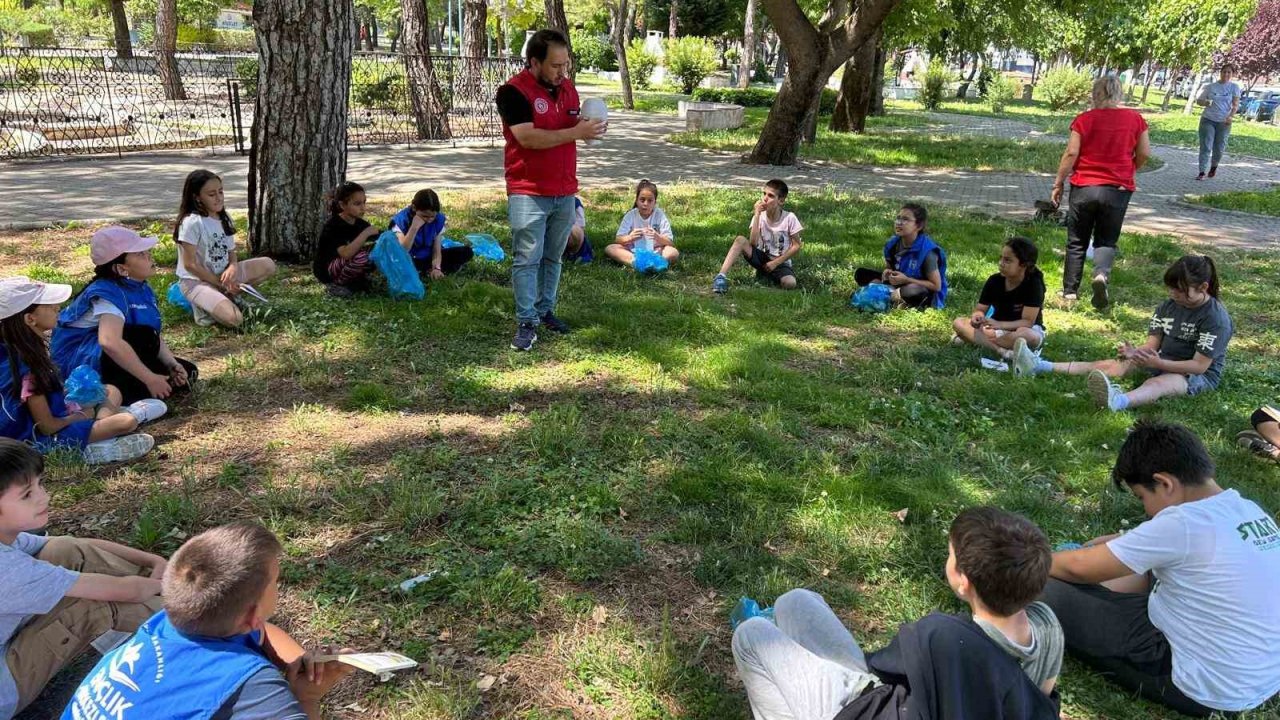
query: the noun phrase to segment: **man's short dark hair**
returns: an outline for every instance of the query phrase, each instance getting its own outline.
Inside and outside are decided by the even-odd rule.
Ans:
[[[1114,484],[1123,490],[1127,486],[1139,485],[1153,490],[1156,484],[1154,474],[1163,472],[1175,476],[1184,486],[1202,485],[1215,477],[1215,464],[1200,439],[1190,429],[1178,424],[1141,420],[1136,423],[1121,447],[1112,474]]]
[[[545,61],[550,47],[557,46],[568,48],[569,44],[565,35],[555,29],[542,29],[534,33],[530,38],[526,47],[526,61],[537,60],[541,62]]]
[[[780,201],[781,200],[785,200],[789,192],[789,189],[785,181],[775,178],[765,182],[765,187],[773,190]]]
[[[4,493],[14,486],[25,485],[43,474],[44,466],[43,456],[27,444],[8,438],[0,438],[0,494]]]
[[[172,556],[163,580],[164,607],[172,624],[185,633],[219,638],[235,635],[238,623],[248,609],[260,599],[270,580],[271,563],[279,558],[282,548],[277,538],[262,525],[251,522],[236,522],[208,530],[190,539]]]
[[[1006,617],[1016,614],[1039,596],[1047,582],[1052,561],[1052,554],[1047,538],[1037,525],[1025,518],[993,507],[985,506],[963,510],[951,524],[949,537],[956,559],[956,569],[967,577],[984,605],[994,613]]]

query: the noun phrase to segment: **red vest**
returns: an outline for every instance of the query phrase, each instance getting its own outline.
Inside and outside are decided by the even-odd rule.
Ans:
[[[548,149],[528,149],[519,144],[508,126],[503,122],[503,135],[505,139],[504,161],[507,195],[527,195],[553,197],[575,195],[578,190],[576,171],[576,142],[569,142]],[[533,110],[533,124],[536,129],[557,130],[574,127],[579,122],[580,100],[571,80],[566,79],[558,87],[554,99],[548,89],[541,84],[530,70],[526,69],[510,79],[508,84],[516,89],[527,99]]]

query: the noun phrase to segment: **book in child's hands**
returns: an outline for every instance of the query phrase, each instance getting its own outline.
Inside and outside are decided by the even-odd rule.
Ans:
[[[419,663],[411,658],[395,652],[381,652],[377,653],[360,653],[325,655],[318,655],[313,658],[317,662],[337,661],[376,675],[384,682],[390,679],[395,671],[409,669],[417,667]]]
[[[1280,410],[1270,405],[1264,405],[1261,409],[1263,413],[1267,414],[1270,418],[1280,424]]]

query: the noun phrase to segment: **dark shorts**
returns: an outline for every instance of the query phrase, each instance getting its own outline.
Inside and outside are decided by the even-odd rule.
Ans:
[[[789,263],[785,263],[770,271],[765,269],[765,265],[774,259],[758,247],[753,247],[751,255],[747,257],[748,264],[755,269],[758,278],[765,278],[776,284],[781,284],[782,279],[786,277],[794,277],[794,271]]]

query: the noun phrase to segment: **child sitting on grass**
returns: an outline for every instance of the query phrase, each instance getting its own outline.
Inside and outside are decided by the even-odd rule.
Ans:
[[[882,270],[859,268],[855,271],[855,281],[861,288],[877,282],[893,286],[892,299],[895,305],[923,309],[944,307],[948,291],[946,254],[925,231],[928,213],[924,206],[914,203],[905,203],[899,211],[894,221],[894,235],[884,244],[883,253],[886,267]]]
[[[584,264],[592,262],[594,258],[593,248],[586,234],[586,224],[585,209],[580,197],[575,196],[575,217],[562,259],[565,263],[577,263]]]
[[[713,280],[713,293],[722,294],[728,291],[727,273],[740,258],[756,269],[757,278],[765,278],[784,289],[794,289],[797,284],[790,260],[801,251],[802,245],[800,234],[804,227],[794,214],[783,209],[788,193],[787,183],[777,178],[766,181],[762,198],[755,203],[748,237],[738,236],[734,241],[718,273]]]
[[[256,523],[238,522],[208,530],[187,541],[173,556],[163,584],[164,608],[139,627],[136,634],[102,659],[83,681],[61,718],[67,720],[116,716],[113,710],[128,702],[131,717],[153,720],[176,720],[194,717],[217,718],[271,718],[275,720],[321,720],[320,699],[355,668],[336,662],[315,662],[284,632],[266,621],[277,609],[281,545],[270,531]],[[198,707],[203,714],[191,714]]]
[[[636,248],[643,247],[658,252],[669,264],[674,263],[680,253],[673,244],[674,234],[665,212],[658,205],[658,187],[647,179],[643,179],[637,184],[633,208],[624,215],[616,234],[616,242],[607,246],[604,251],[610,258],[629,267],[634,267]]]
[[[1259,456],[1280,463],[1280,412],[1274,406],[1264,406],[1253,413],[1250,419],[1254,429],[1243,431],[1237,435],[1237,443]]]
[[[326,198],[330,216],[322,227],[313,259],[313,275],[324,284],[329,295],[339,298],[351,298],[356,291],[363,291],[368,287],[370,275],[376,270],[368,247],[378,236],[378,230],[364,219],[366,200],[365,188],[354,182],[344,182],[329,192]]]
[[[0,664],[0,717],[6,720],[33,702],[51,678],[89,648],[90,644],[109,631],[132,632],[160,607],[161,579],[167,570],[164,558],[105,540],[33,535],[49,523],[49,494],[42,485],[43,457],[28,445],[0,437],[0,573],[5,591],[0,595],[0,648],[6,662]]]
[[[1043,275],[1036,265],[1038,250],[1031,240],[1021,237],[1012,237],[1002,247],[997,273],[987,279],[971,317],[956,319],[953,324],[957,340],[993,350],[997,355],[1007,358],[1012,355],[1012,349],[1017,340],[1022,339],[1028,348],[1038,353],[1045,339],[1042,309],[1046,291]]]
[[[865,720],[888,717],[1035,720],[1058,718],[1058,699],[1054,692],[1062,661],[1063,636],[1052,610],[1036,601],[1048,578],[1052,555],[1045,535],[1030,520],[990,507],[978,507],[961,512],[951,524],[946,578],[956,595],[970,605],[971,614],[956,616],[934,613],[914,623],[904,624],[888,646],[867,656],[821,596],[800,588],[780,596],[775,606],[775,624],[759,616],[748,619],[735,630],[731,647],[756,720],[795,720],[802,719]]]
[[[447,217],[441,210],[441,203],[437,194],[432,189],[421,189],[415,195],[411,204],[397,213],[391,220],[390,229],[394,231],[401,244],[409,253],[420,274],[428,275],[431,280],[438,280],[456,272],[472,259],[474,251],[466,245],[444,249],[440,241],[447,223]]]
[[[1088,374],[1087,386],[1093,399],[1100,407],[1116,411],[1151,403],[1163,397],[1181,395],[1194,396],[1218,387],[1224,367],[1227,348],[1233,332],[1233,324],[1219,297],[1219,282],[1213,260],[1207,256],[1187,255],[1174,262],[1163,275],[1170,299],[1158,306],[1150,322],[1146,343],[1136,347],[1127,342],[1120,344],[1117,359],[1092,362],[1049,362],[1037,358],[1023,339],[1017,339],[1014,346],[1013,370],[1015,375],[1024,376],[1048,372],[1059,372],[1075,375]],[[1138,388],[1125,393],[1110,381],[1132,372],[1145,372],[1147,377]]]
[[[122,410],[120,390],[112,386],[105,386],[106,395],[97,407],[83,407],[65,398],[62,376],[50,353],[47,337],[57,324],[59,305],[71,297],[72,289],[69,285],[50,285],[34,282],[24,277],[0,279],[0,403],[4,412],[0,417],[0,436],[31,443],[44,452],[59,448],[68,448],[80,452],[87,463],[94,464],[132,460],[146,454],[155,444],[150,435],[132,433],[140,424],[163,416],[167,410],[165,403],[156,399],[140,399]]]

